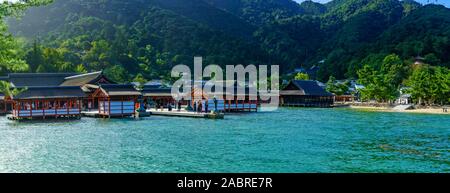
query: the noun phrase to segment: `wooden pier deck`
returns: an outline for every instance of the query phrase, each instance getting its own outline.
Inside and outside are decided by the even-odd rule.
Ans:
[[[69,120],[77,120],[81,119],[81,115],[76,115],[58,116],[40,117],[20,117],[14,116],[11,114],[7,114],[6,117],[8,120],[15,121],[37,121],[54,120],[60,120],[64,121]]]
[[[147,112],[151,113],[152,116],[165,116],[180,117],[197,118],[216,119],[222,119],[224,118],[224,114],[222,113],[217,114],[205,113],[200,113],[185,111],[186,110],[179,111],[175,110],[171,111],[169,111],[166,109],[162,110],[164,111],[153,109],[149,109],[151,110],[147,110]]]
[[[99,111],[82,111],[81,114],[86,117],[92,117],[96,118],[99,117]]]
[[[98,112],[100,111],[83,111],[81,112],[82,116],[86,117],[99,118],[122,118],[129,117],[133,117],[136,115],[102,115]]]

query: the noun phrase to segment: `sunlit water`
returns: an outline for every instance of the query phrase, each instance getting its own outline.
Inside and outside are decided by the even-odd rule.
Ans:
[[[364,112],[346,109],[285,109],[276,112],[227,115],[224,120],[210,120],[183,118],[152,117],[139,120],[125,119],[115,119],[107,120],[87,118],[78,121],[40,122],[17,123],[0,116],[0,172],[450,172],[450,116],[442,115],[425,115],[393,113]]]

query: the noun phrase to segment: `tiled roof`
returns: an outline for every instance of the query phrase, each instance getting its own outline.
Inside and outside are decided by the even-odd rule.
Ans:
[[[130,84],[103,84],[105,85],[100,85],[100,89],[105,92],[108,96],[137,96],[142,95],[140,94],[142,93],[135,89],[134,85]]]
[[[171,92],[171,88],[149,88],[145,89],[145,88],[141,91],[144,97],[145,96],[172,96]]]
[[[67,98],[78,98],[86,96],[79,86],[66,86],[62,87],[60,86],[56,86],[54,87],[30,87],[26,90],[23,92],[14,97],[14,99],[48,99]]]
[[[100,72],[96,72],[83,74],[67,77],[65,79],[61,86],[82,86],[86,84],[94,84],[101,80],[102,79],[104,79],[111,84],[115,82],[113,82],[109,80],[104,76],[102,71],[98,71]]]
[[[286,90],[286,89],[280,92],[280,94],[289,95],[300,95],[319,96],[332,96],[334,95],[328,92],[317,84],[318,83],[314,81],[304,80],[295,80],[290,83],[292,84],[300,90],[302,92],[287,92],[290,90]]]
[[[35,86],[41,87],[45,87],[58,86],[65,81],[65,78],[69,76],[73,76],[77,74],[74,73],[12,73],[8,75],[8,81],[12,83],[10,84],[14,87],[37,87]]]

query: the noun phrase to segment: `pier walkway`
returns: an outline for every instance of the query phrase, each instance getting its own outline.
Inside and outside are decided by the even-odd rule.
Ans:
[[[154,109],[150,109],[146,111],[152,114],[150,115],[157,116],[164,116],[181,117],[198,118],[217,119],[222,119],[224,118],[224,114],[222,113],[215,114],[211,113],[203,113],[191,112],[183,110],[179,111],[177,110],[169,111],[166,109],[162,110],[158,109],[159,110]]]

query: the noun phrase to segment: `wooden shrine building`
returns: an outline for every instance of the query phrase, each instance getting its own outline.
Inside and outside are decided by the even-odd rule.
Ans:
[[[246,84],[238,84],[237,81],[225,82],[225,80],[222,84],[224,89],[216,91],[215,86],[211,86],[211,93],[207,93],[203,90],[194,88],[192,92],[192,99],[196,96],[201,96],[204,100],[203,105],[204,107],[206,102],[208,103],[209,109],[213,109],[219,111],[229,112],[233,112],[258,111],[258,97],[257,93],[250,93],[250,87]],[[243,93],[239,93],[239,88],[241,88],[245,91]]]
[[[161,106],[165,107],[169,104],[175,104],[176,102],[171,93],[171,88],[167,88],[157,87],[149,85],[145,85],[142,90],[141,92],[144,100],[144,104],[148,107],[153,106]]]
[[[79,87],[61,87],[57,87],[30,87],[23,92],[12,98],[14,102],[12,112],[12,119],[18,120],[21,119],[35,119],[58,118],[81,118],[82,99],[85,95]]]
[[[8,96],[6,96],[2,93],[0,93],[0,114],[2,115],[7,113],[12,110],[13,103],[12,99]]]
[[[127,84],[123,85],[117,84],[106,84],[104,85],[99,85],[98,87],[90,97],[91,98],[97,101],[98,105],[98,115],[105,117],[118,117],[133,116],[137,108],[137,100],[140,95],[141,97],[141,92],[137,91],[132,84]]]
[[[326,91],[321,87],[314,81],[294,80],[289,83],[286,88],[280,91],[280,105],[283,106],[308,107],[331,107],[334,103],[334,95]]]
[[[231,89],[234,89],[234,94],[230,93],[225,90],[224,93],[225,93],[224,98],[224,107],[226,112],[247,111],[257,111],[258,109],[258,96],[257,94],[253,94],[249,92],[249,87],[247,86],[243,87],[244,89],[244,93],[238,93],[238,85]],[[232,99],[227,98],[227,95],[231,96]]]

